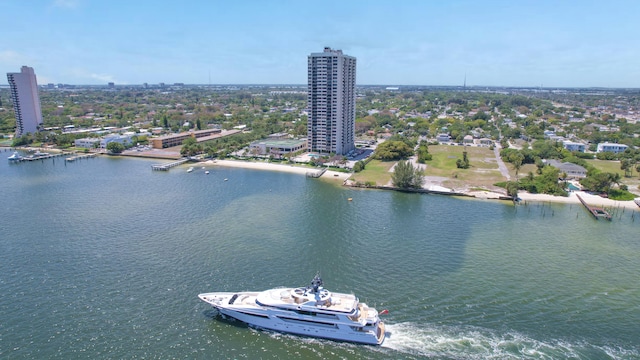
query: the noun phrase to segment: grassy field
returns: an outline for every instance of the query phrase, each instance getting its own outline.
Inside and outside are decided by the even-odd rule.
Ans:
[[[624,171],[620,169],[620,161],[602,160],[592,159],[594,160],[586,160],[589,164],[593,166],[597,169],[603,172],[616,173],[620,174],[621,177],[624,177]]]
[[[493,183],[505,181],[500,172],[493,151],[487,148],[440,145],[433,145],[428,148],[434,158],[426,163],[425,176],[428,182],[440,183],[444,186],[455,189],[471,189],[475,188],[488,189],[494,189]],[[362,172],[354,174],[350,179],[361,183],[373,182],[377,185],[387,185],[391,180],[391,174],[389,170],[396,162],[384,162],[377,160],[372,160]],[[471,167],[467,169],[457,169],[455,160],[463,158],[462,153],[466,148]]]
[[[391,172],[388,170],[396,163],[392,161],[388,161],[384,162],[379,160],[371,160],[366,166],[364,170],[358,173],[354,173],[350,180],[352,180],[363,183],[368,182],[373,182],[379,186],[387,185],[391,180]]]
[[[620,174],[621,178],[621,183],[627,185],[630,191],[640,196],[640,175],[633,169],[631,177],[624,177],[624,171],[620,169],[620,161],[600,160],[595,159],[593,160],[587,160],[588,163],[596,168],[601,171],[605,172],[616,173]]]
[[[468,188],[477,188],[492,189],[494,183],[507,180],[501,174],[498,168],[497,162],[493,151],[488,148],[480,147],[440,145],[429,146],[429,152],[433,155],[433,160],[427,162],[427,168],[425,172],[425,176],[435,176],[449,178],[443,182],[444,186],[455,189]],[[463,150],[466,150],[471,167],[467,169],[458,169],[456,166],[457,159],[463,159]]]

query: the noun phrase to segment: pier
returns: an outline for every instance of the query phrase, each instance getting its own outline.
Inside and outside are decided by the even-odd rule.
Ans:
[[[64,160],[69,162],[81,159],[88,158],[92,158],[97,156],[97,154],[95,153],[91,153],[87,154],[75,155],[70,157],[64,158],[66,159]]]
[[[28,162],[34,161],[47,159],[68,155],[65,153],[55,153],[51,154],[49,153],[45,153],[41,155],[31,155],[23,157],[17,160],[12,160],[15,162],[19,162],[30,161]]]
[[[325,168],[322,169],[317,171],[312,171],[306,172],[306,176],[309,177],[314,178],[318,178],[322,176],[327,170],[326,166]]]
[[[161,164],[156,164],[151,166],[153,171],[167,171],[171,168],[185,163],[190,160],[187,158],[183,158],[169,163]]]
[[[589,206],[579,194],[575,194],[580,201],[585,207],[594,217],[597,221],[599,218],[603,218],[609,220],[610,222],[612,218],[611,215],[603,208]]]

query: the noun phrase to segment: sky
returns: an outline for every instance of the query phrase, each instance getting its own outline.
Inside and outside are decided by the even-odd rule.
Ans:
[[[179,82],[189,84],[307,84],[307,56],[328,46],[357,58],[357,85],[463,85],[465,78],[467,86],[615,87],[640,88],[640,1],[507,0],[503,1],[429,0],[325,0],[321,1],[287,0],[244,1],[240,0],[171,1],[125,0],[0,0],[0,73],[18,72],[22,65],[33,66],[39,83],[90,84],[150,84]],[[0,76],[0,85],[7,85],[6,76]]]

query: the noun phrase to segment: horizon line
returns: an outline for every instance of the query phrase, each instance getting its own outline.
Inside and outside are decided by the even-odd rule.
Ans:
[[[557,86],[553,87],[545,86],[505,85],[436,85],[420,85],[386,84],[356,84],[356,87],[379,87],[398,88],[403,87],[407,88],[416,87],[435,87],[458,88],[465,90],[480,88],[499,88],[534,89],[543,89],[547,90],[556,89],[597,89],[620,90],[640,90],[640,87],[616,87],[594,86]],[[164,83],[164,87],[187,86],[212,87],[225,86],[285,86],[306,87],[308,84],[280,83],[222,83],[218,84],[178,83]],[[38,84],[39,89],[42,87],[47,88],[49,84],[71,86],[98,87],[110,87],[109,83],[101,84],[82,84],[60,83],[47,83],[45,84]],[[113,87],[143,87],[145,83],[133,84],[118,84],[114,83]],[[146,83],[150,87],[158,87],[162,83]],[[9,88],[9,84],[0,84],[0,88]]]

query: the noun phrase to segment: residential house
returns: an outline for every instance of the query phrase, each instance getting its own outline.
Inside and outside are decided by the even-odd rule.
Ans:
[[[579,165],[567,162],[562,162],[555,160],[550,159],[548,160],[543,160],[546,164],[554,167],[559,169],[561,173],[565,173],[567,176],[567,178],[573,178],[577,179],[587,177],[587,170],[583,167]]]
[[[617,153],[624,152],[628,147],[627,145],[614,143],[608,143],[604,142],[606,143],[599,143],[597,146],[597,151],[598,153],[603,152],[610,152]]]

